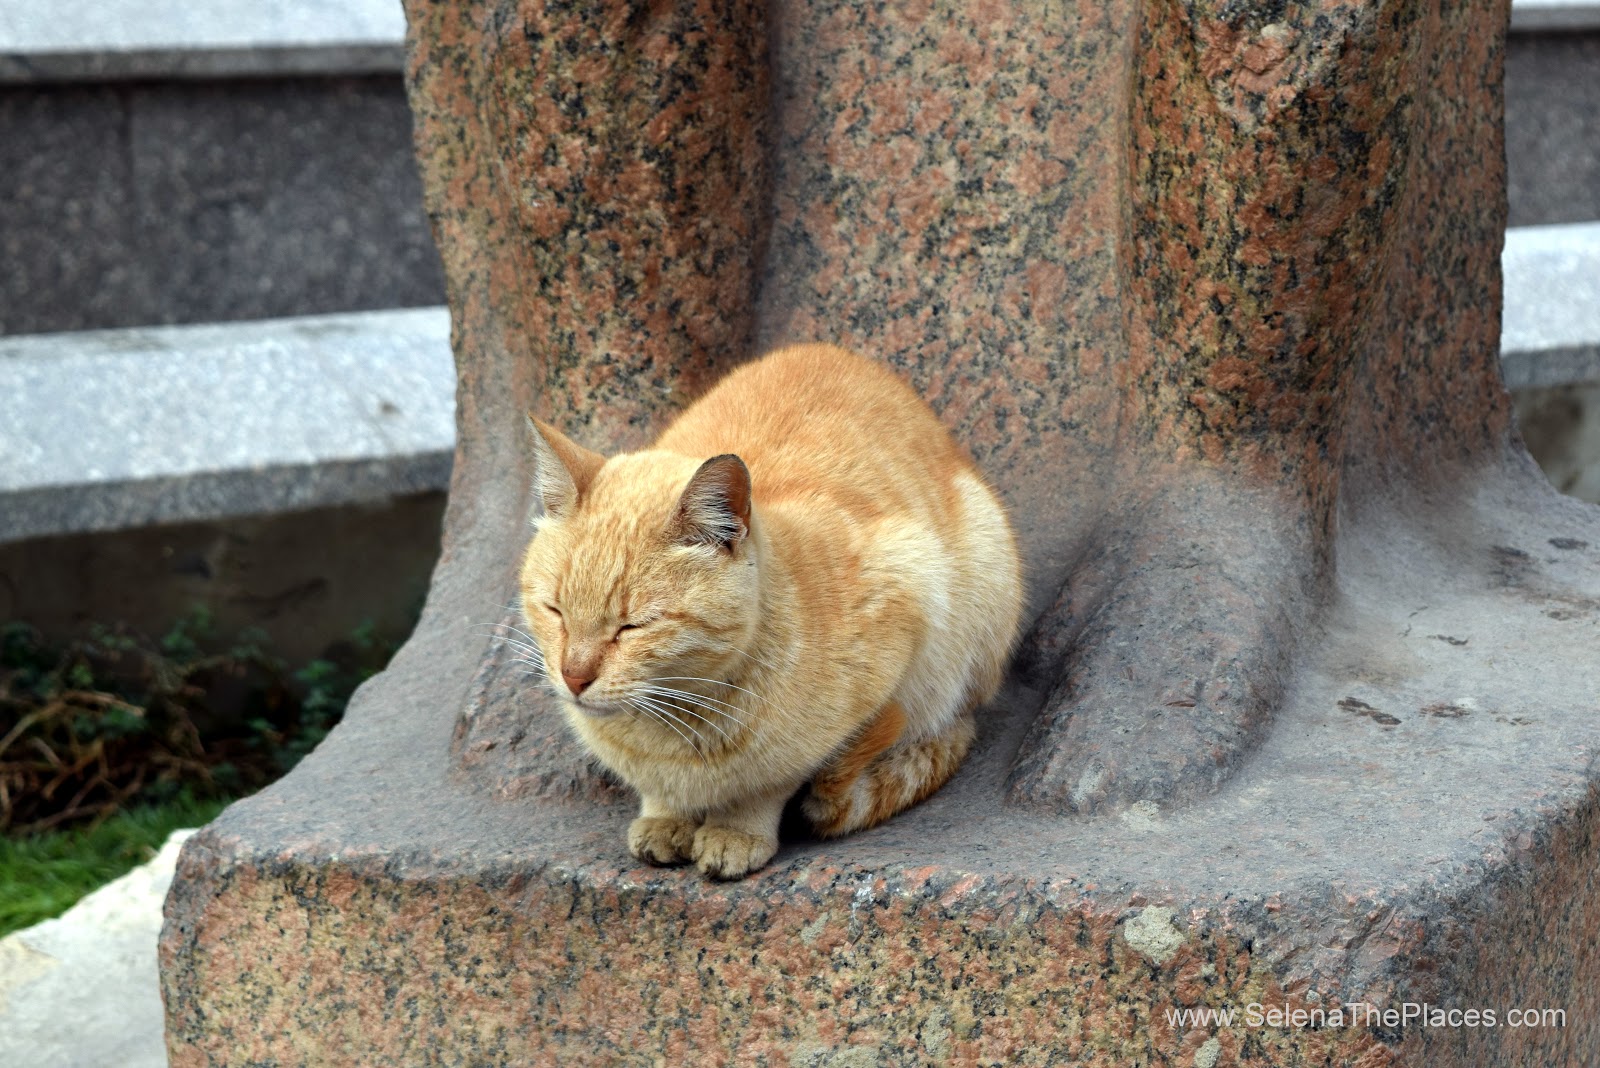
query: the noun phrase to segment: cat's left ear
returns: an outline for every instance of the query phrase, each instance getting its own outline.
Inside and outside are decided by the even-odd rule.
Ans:
[[[605,462],[605,458],[576,444],[555,428],[529,415],[535,455],[534,494],[548,516],[559,518],[569,514]]]
[[[750,523],[751,482],[748,468],[737,455],[723,454],[705,461],[693,475],[683,493],[674,516],[672,532],[681,542],[731,550],[748,535]]]

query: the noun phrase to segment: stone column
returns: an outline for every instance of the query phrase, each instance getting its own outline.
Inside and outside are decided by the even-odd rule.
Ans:
[[[407,1],[418,146],[454,313],[461,429],[444,553],[419,633],[303,767],[190,842],[169,904],[163,958],[173,1062],[695,1063],[1480,1064],[1579,1063],[1600,1057],[1600,887],[1595,876],[1600,682],[1600,513],[1551,492],[1520,447],[1498,371],[1499,248],[1505,219],[1500,80],[1506,11],[1410,0],[1266,7],[1156,0],[1030,4]],[[764,872],[733,886],[635,866],[621,845],[629,801],[589,771],[554,713],[496,638],[526,532],[529,408],[600,450],[636,445],[727,367],[774,343],[835,340],[894,365],[926,395],[1007,496],[1026,549],[1034,628],[964,771],[931,801],[874,831],[829,844],[792,840]],[[1406,1005],[1465,1011],[1563,1010],[1563,1027],[1431,1027]],[[1250,1004],[1320,1022],[1249,1026]],[[1178,1012],[1234,1009],[1232,1025]]]

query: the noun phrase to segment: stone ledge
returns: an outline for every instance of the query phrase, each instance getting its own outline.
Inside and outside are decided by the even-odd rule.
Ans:
[[[446,309],[428,308],[209,326],[173,327],[0,338],[0,485],[0,541],[175,521],[263,513],[372,500],[447,486],[454,444],[453,368]]]
[[[1600,109],[1600,31],[1539,29],[1510,36],[1505,53],[1505,137],[1510,227],[1600,221],[1600,136],[1593,119]],[[1589,10],[1600,15],[1600,5]]]
[[[1502,362],[1507,388],[1553,387],[1600,381],[1600,222],[1518,227],[1508,230],[1502,260],[1504,279],[1504,311],[1502,325]]]
[[[1600,4],[1592,0],[1513,0],[1510,28],[1514,32],[1540,32],[1584,31],[1600,29]]]
[[[0,83],[83,81],[125,78],[198,78],[279,75],[395,73],[403,69],[405,20],[398,0],[343,0],[335,4],[306,0],[243,3],[238,0],[195,0],[177,5],[148,0],[59,0],[0,0]]]
[[[445,298],[439,256],[427,223],[413,150],[412,118],[398,74],[363,77],[260,78],[205,82],[137,81],[0,89],[0,289],[0,336],[176,324],[231,322],[441,304]]]

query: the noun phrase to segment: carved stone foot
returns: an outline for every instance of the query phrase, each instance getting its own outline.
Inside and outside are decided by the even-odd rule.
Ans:
[[[1159,489],[1101,539],[1102,552],[1073,571],[1056,604],[1040,619],[1032,639],[1038,648],[1055,649],[1060,664],[1048,666],[1055,683],[1020,751],[1009,777],[1009,798],[1016,805],[1082,813],[1120,809],[1143,800],[1164,805],[1214,791],[1265,736],[1292,660],[1293,641],[1313,612],[1312,579],[1317,567],[1310,525],[1297,502],[1213,477]]]

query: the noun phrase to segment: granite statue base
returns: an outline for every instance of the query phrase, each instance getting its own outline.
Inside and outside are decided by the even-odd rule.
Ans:
[[[598,782],[565,800],[510,797],[450,768],[455,716],[492,646],[496,600],[464,580],[493,539],[460,539],[442,567],[422,629],[390,669],[362,690],[346,723],[286,781],[234,807],[187,845],[168,907],[161,954],[172,1065],[773,1064],[1578,1065],[1600,1058],[1600,781],[1593,756],[1600,741],[1600,543],[1574,536],[1594,511],[1565,498],[1507,499],[1508,483],[1491,481],[1478,499],[1363,516],[1341,540],[1339,594],[1259,754],[1214,796],[1166,810],[1144,803],[1117,815],[1068,819],[1001,804],[1007,767],[1042,696],[1021,679],[985,717],[980,746],[955,781],[925,804],[879,828],[832,844],[790,839],[768,869],[741,883],[710,883],[693,871],[641,868],[624,851],[631,800]],[[1507,1022],[1533,1009],[1532,1026]]]

